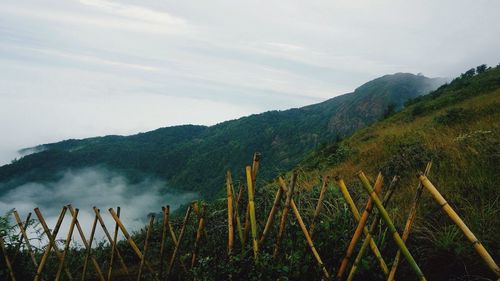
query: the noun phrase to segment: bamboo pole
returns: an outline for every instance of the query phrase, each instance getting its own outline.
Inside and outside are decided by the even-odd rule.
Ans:
[[[369,238],[373,240],[371,236],[365,238],[351,268],[350,272],[348,276],[347,281],[352,281],[357,271],[358,267],[369,244]],[[396,183],[400,177],[394,176],[386,193],[382,202],[383,206],[386,207],[395,191]],[[379,213],[375,214],[375,215],[371,225],[370,224],[369,233],[374,233],[380,220],[380,216]]]
[[[162,207],[163,220],[162,225],[162,235],[160,247],[160,260],[159,279],[163,281],[163,277],[164,257],[165,247],[167,232],[169,217],[170,210],[170,206],[168,204],[166,207]]]
[[[344,181],[341,177],[337,176],[336,175],[335,179],[340,189],[342,194],[350,209],[354,217],[359,224],[360,215],[358,210],[349,192],[348,191]],[[369,242],[370,247],[382,271],[384,271],[384,268],[388,268],[375,242],[372,238],[370,233],[367,227],[364,227],[363,230],[365,237],[370,237]]]
[[[290,202],[292,199],[293,192],[294,190],[297,177],[297,173],[298,172],[294,171],[291,178],[289,186],[287,189],[285,203],[281,216],[280,221],[279,230],[278,232],[273,255],[273,258],[276,258],[279,252],[279,249],[282,237],[285,230],[286,221],[289,210]]]
[[[228,170],[226,174],[226,178],[227,200],[227,208],[228,214],[227,212],[228,228],[228,256],[232,256],[231,255],[233,249],[234,241],[233,216],[233,202],[232,183],[231,172]]]
[[[89,258],[91,255],[92,245],[98,220],[98,218],[96,214],[93,222],[89,239],[88,243],[86,247],[86,251],[83,268],[82,276],[81,280],[84,281],[86,276],[88,263]],[[98,267],[99,269],[98,274],[101,279],[101,280],[105,280],[103,275],[97,263],[96,267],[96,271]],[[94,262],[95,258],[93,258]]]
[[[89,244],[86,239],[78,219],[77,219],[75,223],[75,227],[76,226],[83,243],[84,246],[87,250]],[[105,279],[100,268],[99,264],[95,259],[95,257],[91,255],[90,257],[93,263],[95,269],[101,281],[105,281]],[[75,214],[75,209],[71,206],[73,205],[69,205],[67,206],[72,216]],[[87,266],[84,261],[84,269]],[[96,219],[95,222],[96,224]]]
[[[4,237],[0,236],[0,250],[2,251],[9,276],[10,276],[11,281],[16,281],[16,280],[11,263],[8,257],[8,256],[4,242],[3,238]]]
[[[16,258],[18,253],[20,250],[24,237],[21,232],[21,230],[20,230],[19,235],[20,235],[17,242],[16,246],[14,247],[14,251],[13,256],[11,259],[11,265],[13,266],[15,263]],[[19,229],[21,229],[22,226],[23,228],[23,225],[27,226],[31,217],[31,212],[29,212],[26,219],[24,225],[21,220],[20,224],[18,221],[18,225]]]
[[[17,254],[19,251],[23,241],[24,239],[26,246],[27,250],[30,256],[31,260],[36,268],[38,264],[32,251],[28,236],[26,234],[25,230],[29,225],[32,213],[30,212],[29,212],[25,222],[24,225],[17,211],[15,210],[13,211],[18,227],[19,227],[21,236],[19,240],[18,244],[16,248],[14,257],[13,257],[11,262],[12,266],[14,265]]]
[[[176,243],[177,245],[178,241],[176,235],[172,226],[169,220],[168,222],[168,226],[170,235],[175,245]]]
[[[415,273],[421,281],[426,280],[424,275],[411,254],[405,244],[402,240],[393,223],[390,217],[376,193],[372,188],[368,180],[362,171],[358,175],[362,181],[364,189],[367,191],[375,204],[393,237],[394,241],[401,250],[406,259]]]
[[[239,179],[238,184],[238,192],[237,197],[235,201],[233,209],[234,209],[234,217],[233,222],[235,219],[238,235],[240,240],[241,246],[241,247],[244,251],[244,234],[239,212],[241,200],[243,195],[243,185]],[[233,194],[235,194],[234,189],[233,190]]]
[[[153,227],[155,216],[153,215],[151,215],[148,228],[147,231],[146,237],[144,243],[143,253],[139,268],[138,276],[137,277],[137,281],[140,281],[142,277],[142,273],[146,258],[147,254],[148,247],[148,243],[150,238]]]
[[[46,235],[48,237],[49,243],[39,263],[37,270],[35,274],[34,281],[40,280],[40,276],[43,270],[48,257],[52,248],[53,248],[59,261],[62,257],[55,242],[58,232],[64,218],[67,208],[65,205],[62,209],[55,227],[51,235],[51,233],[39,209],[35,207],[34,211],[37,216],[40,223],[41,224]],[[69,280],[73,280],[71,275],[66,267],[64,267],[66,275],[67,275]]]
[[[418,177],[423,186],[429,191],[434,199],[441,207],[443,211],[457,226],[463,233],[466,237],[473,245],[476,251],[491,270],[500,278],[500,268],[493,259],[481,243],[458,215],[448,203],[433,184],[430,181],[426,176],[419,172]]]
[[[256,175],[257,177],[258,170],[260,166],[261,155],[259,152],[255,152],[253,158],[251,169],[251,180],[253,189],[255,192]],[[247,239],[252,226],[251,227],[250,208],[249,203],[248,201],[245,216],[245,221],[243,233],[243,245],[245,245]],[[249,189],[248,184],[248,174],[247,177],[247,189]]]
[[[70,244],[72,237],[75,225],[79,211],[78,207],[77,209],[75,209],[72,215],[72,219],[70,224],[69,229],[65,243],[65,245],[64,250],[62,254],[62,258],[60,260],[59,266],[56,274],[55,281],[59,281],[61,277],[62,271],[65,264],[65,258],[69,249]],[[71,206],[70,209],[71,211]]]
[[[296,218],[301,229],[305,237],[307,243],[318,265],[322,270],[324,277],[328,280],[330,277],[328,272],[320,256],[315,247],[311,237],[305,225],[298,209],[293,199],[290,200],[290,205],[294,214],[295,218]],[[279,179],[280,189],[281,191],[286,193],[286,184],[284,180],[280,177]]]
[[[253,249],[254,255],[254,259],[257,259],[258,253],[257,227],[255,211],[254,194],[254,188],[253,184],[254,184],[253,176],[254,172],[252,168],[248,165],[246,168],[247,181],[248,193],[248,201],[250,220],[252,240]],[[257,166],[258,168],[258,164],[254,164]]]
[[[131,247],[136,255],[139,259],[142,259],[143,254],[142,253],[135,242],[132,238],[119,218],[113,208],[111,208],[108,210],[113,218],[118,224],[120,229]],[[145,262],[146,267],[150,272],[153,276],[154,281],[160,281],[154,273],[154,271],[148,261]]]
[[[329,178],[328,176],[324,176],[322,180],[322,185],[320,193],[317,204],[315,210],[309,229],[309,234],[312,238],[316,225],[316,223],[319,217],[323,204],[324,197],[328,187],[329,182]]]
[[[170,260],[169,265],[167,272],[167,281],[169,278],[172,270],[177,256],[182,239],[184,235],[185,229],[187,225],[191,211],[192,211],[191,205],[189,205],[186,212],[177,242],[174,249],[172,256]]]
[[[277,210],[278,210],[279,205],[283,194],[283,190],[282,189],[278,187],[273,204],[273,205],[270,211],[263,231],[258,244],[262,245],[270,230]]]
[[[115,225],[112,243],[111,246],[111,251],[109,265],[107,279],[107,281],[111,281],[112,279],[112,275],[114,260],[115,255],[117,246],[116,248],[118,233],[119,226],[117,222],[115,222]],[[116,213],[118,218],[120,217],[121,208],[118,205]]]
[[[105,225],[103,220],[100,214],[100,210],[98,209],[94,206],[93,209],[104,232],[110,244],[111,245],[112,245],[114,240],[113,239],[110,234],[106,226]],[[130,280],[130,274],[128,268],[125,263],[123,258],[118,248],[116,248],[116,253],[117,255],[123,270],[124,270],[127,276],[128,280]]]
[[[195,267],[197,255],[199,247],[201,237],[203,233],[205,224],[205,219],[206,205],[204,202],[202,205],[202,210],[201,208],[200,215],[198,225],[198,229],[197,229],[194,247],[193,254],[192,253],[191,268]]]
[[[402,240],[405,242],[409,236],[411,228],[416,217],[417,208],[422,194],[423,189],[423,185],[419,182],[413,202],[408,216],[402,236]],[[401,252],[398,250],[394,259],[387,281],[394,281],[396,273],[400,260],[401,256]],[[429,175],[432,166],[432,162],[428,162],[426,166],[424,174],[427,176]]]
[[[344,274],[359,239],[364,229],[368,218],[371,213],[373,206],[373,199],[369,198],[366,204],[365,209],[359,220],[357,227],[349,244],[345,255],[341,262],[337,276],[338,280],[342,278]],[[383,184],[383,178],[380,172],[376,178],[375,188],[375,192],[379,193]],[[386,266],[382,268],[385,274],[389,273],[388,272],[388,267]]]

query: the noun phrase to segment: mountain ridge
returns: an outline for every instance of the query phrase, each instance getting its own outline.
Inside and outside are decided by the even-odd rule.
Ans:
[[[13,179],[20,178],[15,184],[30,181],[53,181],[56,173],[62,169],[70,169],[90,166],[103,165],[125,173],[132,181],[150,175],[165,179],[175,188],[200,191],[206,196],[214,195],[216,188],[221,183],[221,172],[228,168],[241,166],[248,161],[239,155],[250,155],[255,151],[261,151],[266,156],[262,159],[270,169],[262,175],[261,179],[268,179],[271,175],[288,170],[300,161],[307,152],[325,142],[331,142],[349,135],[359,129],[379,120],[390,106],[397,110],[403,107],[405,101],[427,93],[438,87],[445,80],[406,73],[398,73],[380,77],[364,84],[351,93],[338,96],[316,104],[281,111],[275,110],[222,122],[212,126],[184,125],[160,128],[152,131],[126,136],[112,135],[82,139],[71,139],[39,146],[43,151],[25,156],[11,164],[0,167],[0,181],[6,189],[14,187]]]

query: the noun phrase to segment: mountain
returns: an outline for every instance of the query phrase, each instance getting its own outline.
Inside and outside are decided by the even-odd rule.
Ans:
[[[264,156],[261,164],[268,167],[260,176],[261,181],[269,178],[273,175],[287,170],[294,166],[309,152],[324,143],[330,143],[350,135],[355,131],[379,120],[385,115],[402,108],[405,102],[430,92],[444,83],[443,79],[432,79],[424,76],[405,73],[398,73],[380,77],[361,86],[352,93],[342,95],[314,105],[282,111],[271,111],[221,123],[210,127],[189,125],[162,128],[148,132],[130,136],[110,136],[90,138],[78,140],[73,139],[39,146],[34,149],[38,152],[23,157],[8,165],[0,167],[0,187],[6,190],[23,183],[35,181],[39,182],[55,180],[61,175],[61,171],[92,166],[101,166],[122,172],[132,181],[151,176],[167,180],[170,186],[177,189],[196,191],[207,197],[213,196],[223,183],[224,169],[241,167],[250,160],[245,157],[259,150]]]

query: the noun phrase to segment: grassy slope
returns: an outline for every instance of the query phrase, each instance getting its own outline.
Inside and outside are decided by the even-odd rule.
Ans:
[[[357,183],[354,174],[361,169],[374,177],[379,170],[383,172],[388,179],[394,175],[401,175],[401,185],[394,198],[389,209],[401,230],[402,228],[418,182],[415,176],[417,170],[423,170],[427,161],[432,160],[434,164],[429,178],[481,240],[496,260],[500,260],[500,186],[499,178],[500,156],[500,142],[498,136],[500,132],[500,66],[475,77],[459,79],[429,95],[416,101],[401,112],[385,120],[360,131],[338,144],[328,146],[308,157],[303,164],[307,177],[312,178],[317,174],[342,175],[351,186],[357,197],[366,198]],[[446,280],[454,270],[458,277],[468,272],[489,275],[488,270],[463,236],[440,211],[438,207],[426,192],[420,205],[417,222],[409,243],[411,249],[417,253],[425,271],[436,280]],[[364,202],[364,198],[357,202]]]

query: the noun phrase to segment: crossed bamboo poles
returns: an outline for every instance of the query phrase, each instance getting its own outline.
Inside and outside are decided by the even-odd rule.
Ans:
[[[394,192],[398,178],[394,177],[382,201],[379,196],[384,179],[380,173],[373,187],[362,171],[357,174],[362,184],[363,188],[369,195],[368,202],[361,216],[349,193],[344,181],[339,177],[334,178],[354,217],[358,223],[355,232],[337,273],[337,279],[342,279],[362,233],[365,235],[365,239],[352,265],[347,280],[353,280],[366,249],[370,247],[382,271],[388,280],[394,280],[395,276],[402,254],[419,280],[426,280],[425,276],[407,247],[405,243],[409,235],[416,213],[422,192],[424,187],[430,192],[437,203],[441,205],[443,210],[462,231],[488,266],[499,277],[500,271],[498,266],[484,247],[458,216],[428,179],[432,163],[429,162],[423,174],[419,173],[418,177],[420,182],[406,222],[404,232],[400,235],[386,209]],[[228,211],[228,253],[231,258],[234,245],[234,222],[236,221],[238,233],[245,232],[246,234],[251,225],[252,231],[252,245],[255,260],[258,256],[259,245],[263,244],[270,232],[275,216],[279,209],[280,203],[284,196],[284,203],[279,222],[278,231],[273,253],[274,258],[278,257],[281,240],[285,231],[286,219],[291,208],[314,258],[321,269],[325,278],[329,279],[329,274],[314,245],[312,236],[328,184],[328,177],[324,178],[317,206],[308,231],[293,198],[293,192],[297,176],[295,172],[291,176],[290,183],[288,187],[283,179],[279,177],[279,186],[259,240],[255,244],[256,234],[254,199],[255,195],[255,173],[253,169],[255,163],[252,167],[248,166],[246,170],[249,201],[246,211],[245,222],[245,229],[240,228],[238,209],[243,190],[240,185],[237,201],[234,197],[234,190],[230,170],[226,174],[226,180]],[[398,249],[390,270],[382,256],[378,247],[373,239],[372,235],[381,219],[385,223]],[[377,212],[370,227],[365,226],[374,206]],[[244,250],[246,236],[239,235]]]
[[[43,230],[43,234],[48,238],[48,244],[38,261],[28,235],[27,228],[30,224],[31,213],[29,213],[24,224],[17,210],[13,211],[20,233],[20,237],[16,244],[13,257],[9,257],[3,238],[0,235],[0,249],[8,271],[8,280],[16,281],[14,263],[21,246],[24,245],[35,269],[33,280],[47,280],[43,273],[52,252],[56,255],[58,262],[55,277],[56,281],[61,280],[64,274],[68,280],[87,280],[88,266],[90,260],[95,272],[95,279],[103,281],[112,281],[114,260],[118,259],[124,276],[119,280],[143,280],[145,270],[149,271],[152,280],[158,281],[168,280],[177,259],[181,244],[191,211],[194,209],[198,217],[198,226],[195,243],[191,260],[191,267],[195,266],[202,236],[207,234],[204,230],[206,206],[203,202],[200,209],[195,201],[188,208],[179,234],[177,237],[169,220],[170,206],[162,207],[163,218],[160,251],[159,275],[147,259],[150,238],[154,229],[155,215],[150,216],[142,251],[128,232],[120,218],[120,206],[115,211],[112,207],[108,210],[115,223],[113,237],[108,230],[101,215],[100,210],[93,206],[95,215],[88,241],[78,220],[79,209],[75,209],[71,205],[63,206],[53,230],[49,229],[41,210],[36,207],[34,211]],[[110,244],[111,251],[108,270],[106,279],[101,266],[92,252],[92,245],[98,222]],[[66,263],[66,258],[69,253],[70,244],[73,237],[75,228],[79,235],[84,248],[84,260],[81,278],[77,279],[73,276],[75,271],[70,271]],[[119,229],[139,260],[138,272],[136,278],[132,276],[117,245]],[[62,250],[58,246],[56,239],[64,219],[69,210],[71,219],[68,232],[64,241],[64,246]],[[165,258],[167,234],[168,232],[174,246],[165,275]],[[181,267],[187,272],[184,262],[180,261]]]
[[[206,205],[195,202],[188,207],[178,236],[177,237],[169,220],[170,207],[162,207],[162,224],[159,274],[156,273],[147,258],[149,240],[153,232],[155,216],[151,216],[149,222],[142,251],[127,231],[120,218],[120,209],[108,209],[115,222],[115,229],[112,237],[108,231],[100,214],[100,210],[94,207],[95,216],[88,241],[85,236],[78,220],[79,211],[70,205],[63,207],[53,230],[49,229],[40,210],[36,207],[35,212],[49,243],[38,262],[25,230],[29,225],[31,212],[23,224],[18,212],[13,211],[21,235],[15,247],[14,257],[9,257],[2,237],[0,237],[0,247],[10,280],[16,280],[13,268],[18,250],[24,242],[32,263],[36,269],[34,280],[42,280],[45,266],[49,255],[53,252],[59,261],[55,280],[61,280],[63,273],[69,281],[74,279],[65,262],[75,227],[85,247],[85,256],[81,281],[85,280],[89,261],[91,261],[98,279],[111,281],[114,259],[118,258],[120,265],[128,280],[133,280],[130,272],[117,246],[119,229],[140,261],[136,280],[141,281],[145,270],[149,271],[153,280],[158,281],[168,280],[178,259],[180,248],[191,213],[195,213],[198,219],[198,226],[190,264],[191,268],[195,266],[202,237],[207,235],[204,229],[206,222]],[[363,172],[359,172],[358,176],[369,198],[365,208],[361,216],[345,184],[339,176],[335,180],[358,225],[337,273],[337,278],[342,278],[349,264],[356,245],[363,232],[366,237],[353,263],[346,280],[352,280],[365,251],[370,247],[387,279],[393,281],[402,254],[420,280],[426,280],[422,272],[405,244],[412,226],[423,189],[427,190],[450,218],[461,230],[487,265],[499,277],[500,269],[491,256],[427,177],[432,163],[428,163],[424,173],[418,173],[419,183],[402,236],[400,236],[387,212],[386,208],[394,191],[397,178],[393,179],[382,201],[378,195],[383,184],[383,177],[379,174],[373,187]],[[297,181],[297,172],[292,173],[288,185],[281,176],[278,180],[278,189],[262,233],[259,238],[257,226],[255,204],[255,189],[257,172],[259,167],[260,154],[255,154],[252,166],[245,167],[248,199],[245,217],[244,227],[239,220],[238,207],[243,200],[244,188],[241,181],[236,199],[230,171],[226,175],[226,183],[228,210],[228,255],[232,257],[234,244],[234,224],[243,247],[250,233],[254,260],[258,260],[259,246],[263,244],[268,236],[281,202],[284,196],[284,205],[281,211],[277,236],[274,246],[273,257],[277,258],[280,251],[280,243],[286,231],[286,223],[290,209],[298,223],[312,256],[323,273],[324,277],[328,279],[330,275],[315,246],[312,238],[328,185],[328,177],[323,178],[320,195],[308,230],[293,197]],[[390,272],[372,236],[380,218],[385,222],[399,250],[394,260]],[[101,226],[111,246],[111,256],[106,279],[92,251],[92,244],[98,221]],[[59,249],[56,238],[67,210],[72,217],[63,250]],[[165,272],[164,267],[167,234],[170,234],[174,247]],[[365,226],[374,206],[377,211],[370,227]],[[187,272],[186,266],[181,259],[178,263],[183,271]]]

